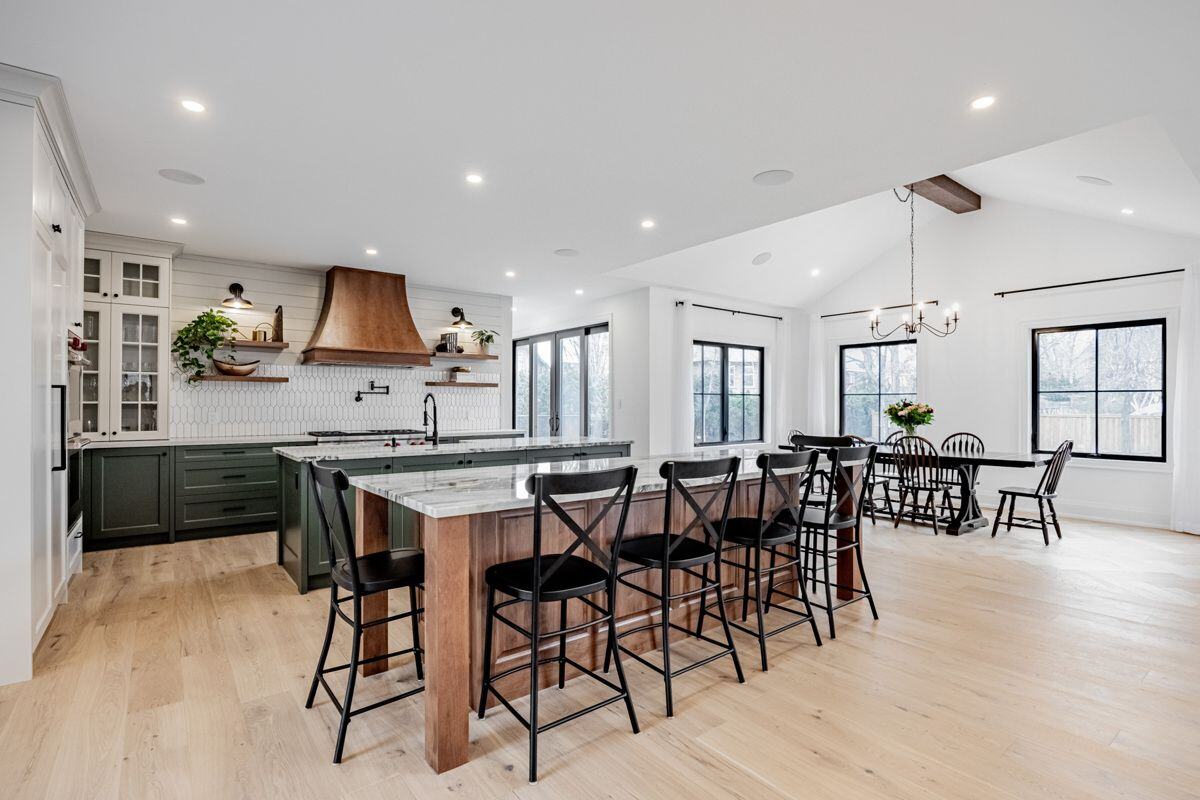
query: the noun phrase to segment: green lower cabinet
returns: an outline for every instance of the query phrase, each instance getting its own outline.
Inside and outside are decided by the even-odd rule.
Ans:
[[[135,537],[157,537],[165,540],[171,532],[171,509],[170,492],[171,470],[170,448],[150,447],[98,449],[87,453],[88,502],[85,511],[85,541],[97,542]]]
[[[176,531],[256,524],[275,525],[279,498],[273,493],[255,495],[233,494],[218,495],[210,494],[177,498],[174,504],[175,524]]]

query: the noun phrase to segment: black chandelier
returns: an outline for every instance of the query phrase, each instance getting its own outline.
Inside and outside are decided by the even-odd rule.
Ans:
[[[911,185],[907,185],[908,195],[901,199],[899,192],[893,189],[893,193],[897,200],[909,206],[910,228],[909,236],[910,252],[910,297],[909,312],[903,316],[901,323],[885,333],[880,330],[880,318],[882,311],[878,306],[870,312],[870,331],[873,339],[884,340],[902,331],[907,339],[923,331],[941,338],[948,336],[956,331],[959,318],[957,303],[944,310],[944,321],[940,326],[926,322],[924,311],[925,303],[916,303],[915,295],[915,196]]]

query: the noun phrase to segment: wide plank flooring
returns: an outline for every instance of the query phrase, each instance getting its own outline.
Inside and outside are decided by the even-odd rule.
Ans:
[[[935,537],[928,530],[866,526],[866,560],[882,619],[873,623],[864,603],[840,612],[837,638],[818,649],[799,627],[770,641],[771,672],[758,671],[753,639],[738,635],[749,682],[738,686],[725,660],[676,680],[676,718],[664,718],[661,678],[627,661],[643,732],[633,736],[618,705],[542,736],[540,782],[526,784],[526,734],[517,722],[499,708],[471,726],[472,762],[443,776],[434,775],[423,760],[421,695],[364,715],[351,723],[343,765],[330,764],[337,715],[323,696],[312,711],[302,707],[324,626],[326,591],[300,596],[274,560],[273,533],[89,554],[37,653],[34,681],[0,689],[0,794],[8,798],[344,798],[682,798],[1200,798],[1200,537],[1067,519],[1063,539],[1046,548],[1034,531]],[[546,715],[588,702],[592,689],[581,680],[541,694]],[[413,677],[410,664],[359,683],[365,700]]]

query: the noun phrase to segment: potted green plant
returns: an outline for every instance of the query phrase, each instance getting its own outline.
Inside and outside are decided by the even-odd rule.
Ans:
[[[929,404],[905,399],[886,407],[885,412],[889,420],[895,425],[905,431],[906,435],[913,436],[917,427],[932,424],[934,417],[934,410]]]
[[[495,330],[477,329],[471,333],[471,337],[476,343],[481,354],[488,354],[490,346],[494,343],[498,334]]]
[[[188,383],[197,381],[206,373],[208,362],[212,361],[216,347],[228,346],[231,351],[235,349],[230,335],[237,324],[221,311],[210,309],[203,312],[190,322],[179,329],[173,341],[171,349],[180,372],[188,376]]]

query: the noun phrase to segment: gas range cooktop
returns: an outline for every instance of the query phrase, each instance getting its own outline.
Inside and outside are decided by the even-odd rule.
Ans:
[[[423,437],[426,433],[421,429],[399,428],[389,428],[387,429],[372,429],[352,431],[333,430],[321,431],[310,431],[306,434],[315,438],[320,442],[325,441],[366,441],[382,439],[417,437]]]

